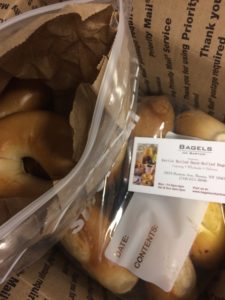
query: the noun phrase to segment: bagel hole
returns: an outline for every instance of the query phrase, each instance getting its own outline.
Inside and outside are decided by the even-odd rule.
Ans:
[[[30,157],[26,157],[22,158],[22,159],[25,172],[42,179],[48,180],[52,180],[51,179],[48,174],[37,161]]]

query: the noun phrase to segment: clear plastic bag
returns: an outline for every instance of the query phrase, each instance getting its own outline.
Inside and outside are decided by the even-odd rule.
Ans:
[[[185,126],[179,124],[182,114],[175,116],[171,113],[169,100],[164,97],[153,96],[142,99],[140,106],[145,108],[136,110],[141,119],[132,132],[129,142],[124,144],[110,172],[105,180],[104,188],[93,198],[92,205],[81,214],[79,219],[82,224],[79,228],[70,228],[62,238],[62,245],[70,255],[84,270],[104,286],[123,299],[149,299],[154,300],[173,299],[182,299],[189,300],[198,299],[209,279],[215,272],[224,258],[225,237],[224,233],[225,227],[223,215],[223,207],[220,203],[182,199],[153,195],[133,193],[128,190],[134,136],[145,136],[154,137],[157,144],[158,139],[163,137],[189,141],[193,139],[197,142],[206,137],[196,132],[190,133]],[[208,140],[213,140],[215,128],[223,128],[223,124],[201,112],[202,117],[207,119],[203,122],[198,122],[199,118],[198,111],[195,117],[197,123],[194,127],[194,119],[189,122],[189,126],[199,131],[205,131],[205,122],[212,122],[216,126],[210,126],[212,130],[207,130]],[[150,179],[146,181],[145,175],[150,174],[154,159],[147,163],[152,165],[146,167],[147,156],[153,156],[144,151],[136,167],[136,173],[144,186],[151,185]],[[141,265],[145,265],[145,271],[138,271]],[[223,130],[216,130],[220,137]],[[214,286],[221,288],[221,284],[214,283]],[[149,252],[153,260],[149,262]],[[184,123],[186,119],[184,115]]]
[[[127,140],[134,125],[135,105],[138,83],[139,68],[125,16],[126,4],[120,1],[119,19],[117,31],[99,91],[86,146],[81,158],[75,168],[64,178],[56,183],[52,188],[21,211],[0,227],[0,281],[4,282],[12,270],[17,272],[37,259],[59,240],[64,230],[77,218],[79,214],[88,204],[106,176],[121,147]],[[67,4],[61,3],[39,9],[10,20],[1,26],[1,37],[6,38],[13,32],[18,30],[24,26],[28,26],[30,21],[41,15],[56,11]],[[68,3],[79,3],[85,1],[68,1]]]
[[[216,80],[210,76],[216,52],[221,33],[217,24],[219,39],[215,31],[213,40],[210,48],[211,52],[207,61],[198,57],[199,49],[203,46],[199,27],[204,31],[209,21],[212,5],[209,1],[207,8],[209,13],[205,15],[205,23],[199,17],[202,13],[202,6],[196,2],[193,7],[193,13],[198,5],[199,10],[194,21],[189,42],[180,39],[188,17],[190,3],[178,2],[179,10],[174,10],[174,2],[172,1],[165,6],[163,2],[155,1],[148,3],[135,0],[134,11],[130,22],[140,59],[143,64],[143,83],[146,87],[145,91],[159,93],[163,91],[179,102],[183,108],[183,104],[192,102],[193,105],[218,116],[222,121],[223,103],[217,84],[216,88],[210,79]],[[166,292],[154,285],[142,280],[132,281],[128,288],[130,292],[123,294],[122,298],[133,299],[156,299],[160,300],[167,299],[198,299],[203,289],[207,292],[200,299],[223,299],[224,273],[224,267],[220,265],[224,258],[224,206],[219,203],[210,203],[207,209],[201,225],[194,228],[197,236],[190,250],[190,255],[184,265],[171,291]],[[96,276],[98,265],[105,264],[105,249],[113,235],[114,230],[123,216],[132,195],[127,192],[127,177],[120,173],[120,181],[112,172],[100,198],[96,197],[95,201],[99,214],[100,221],[96,223],[96,230],[100,235],[93,234],[88,226],[92,221],[88,217],[88,212],[81,217],[87,225],[80,234],[77,239],[92,250],[94,246],[90,238],[96,239],[99,249],[97,258],[89,261],[90,265],[94,264],[96,269],[89,268],[87,259],[75,255],[77,250],[68,248],[84,268],[101,282],[107,284],[105,278],[111,276],[102,270],[102,278]],[[176,136],[176,138],[194,139],[199,138],[212,140],[216,137],[223,138],[223,124],[218,125],[216,119],[207,121],[199,116],[194,120],[189,120],[189,127],[196,128],[200,126],[205,135],[199,135],[187,128],[181,132],[175,125],[175,132],[185,136]],[[174,234],[173,238],[185,237],[178,224],[183,223],[183,219],[174,205],[176,214],[172,213],[174,217],[168,227],[164,226],[166,233],[173,229]],[[118,256],[123,254],[124,249],[129,241],[129,237],[124,235],[118,247]],[[212,85],[214,91],[218,91],[218,98],[214,110],[214,103],[212,99]],[[174,264],[176,264],[178,256],[182,255],[182,249],[178,248],[174,254]],[[165,123],[159,121],[156,134],[162,133]],[[143,223],[140,219],[135,234],[142,233]],[[212,289],[207,290],[208,283],[213,275],[216,281],[212,283]],[[129,168],[131,154],[130,147],[128,151],[126,167]],[[125,281],[118,269],[117,272],[119,284]],[[130,229],[131,223],[137,220],[134,218],[126,220],[126,225]],[[137,164],[137,172],[142,173],[144,168],[142,164]],[[155,273],[156,266],[149,265],[149,272]],[[155,256],[157,261],[161,251],[167,251],[167,249],[159,249]],[[220,283],[216,282],[218,271],[221,267],[222,271],[219,277]],[[105,215],[110,224],[103,230],[105,222]],[[151,177],[146,179],[143,175],[143,182],[151,182]],[[154,118],[145,126],[151,125],[155,122]],[[168,215],[171,207],[166,203]],[[169,267],[165,275],[171,275]],[[115,277],[116,269],[110,273]],[[186,240],[180,242],[186,247]],[[107,286],[115,291],[115,286]],[[138,206],[138,199],[136,198],[136,209]],[[172,224],[178,225],[172,229]],[[168,22],[171,26],[167,27]],[[112,264],[109,268],[113,269]],[[172,28],[174,32],[172,37]]]

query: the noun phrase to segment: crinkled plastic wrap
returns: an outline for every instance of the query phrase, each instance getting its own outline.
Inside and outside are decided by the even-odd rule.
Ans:
[[[146,96],[139,99],[137,110],[139,120],[133,130],[129,139],[122,148],[109,174],[106,176],[104,186],[93,198],[92,204],[82,212],[76,226],[72,226],[63,237],[61,241],[63,247],[70,256],[73,262],[122,299],[170,300],[181,299],[185,300],[204,299],[220,299],[213,296],[223,297],[224,288],[223,286],[224,270],[221,266],[224,260],[225,242],[225,227],[223,205],[219,203],[152,195],[129,192],[128,187],[134,137],[152,137],[156,140],[160,138],[192,140],[223,140],[224,134],[224,124],[212,117],[200,111],[192,109],[182,112],[175,112],[167,96]],[[154,149],[147,148],[142,153],[135,165],[135,173],[143,185],[151,185],[154,167]],[[138,273],[133,264],[137,266],[145,265],[145,272]],[[163,265],[166,257],[167,266]],[[209,286],[209,281],[214,279]],[[143,233],[145,238],[141,240]],[[222,269],[219,274],[218,269]]]
[[[97,99],[84,151],[76,165],[64,178],[55,182],[53,187],[10,219],[0,227],[0,281],[4,282],[12,270],[16,272],[24,268],[42,255],[61,238],[65,230],[72,226],[84,208],[90,205],[94,195],[99,188],[121,148],[126,142],[134,126],[135,114],[135,106],[138,83],[139,66],[126,20],[126,3],[119,1],[119,21],[114,20],[117,30],[107,63],[99,85],[98,95],[90,84],[80,92],[85,102],[92,92],[92,97]],[[6,38],[13,32],[17,32],[25,23],[27,27],[30,22],[43,15],[48,16],[48,12],[57,12],[66,5],[62,3],[39,9],[11,20],[1,28],[1,34]],[[71,4],[81,1],[67,1]],[[93,2],[93,9],[96,2]]]

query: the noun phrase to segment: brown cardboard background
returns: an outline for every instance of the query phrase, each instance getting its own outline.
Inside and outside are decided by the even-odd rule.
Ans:
[[[41,299],[42,300],[70,300],[74,299],[81,300],[87,299],[98,300],[118,300],[118,298],[107,291],[88,277],[83,274],[61,253],[56,246],[37,262],[30,267],[26,269],[18,275],[13,274],[4,284],[0,285],[0,299],[21,300]]]
[[[224,92],[225,60],[224,49],[222,52],[216,97],[213,98],[214,106],[209,105],[209,99],[211,92],[210,88],[212,80],[212,67],[217,49],[218,45],[218,37],[225,37],[225,30],[224,32],[225,23],[224,19],[225,9],[222,0],[167,0],[165,6],[165,1],[161,0],[145,0],[145,1],[133,0],[133,11],[130,20],[133,35],[140,59],[142,72],[141,89],[143,93],[151,93],[156,94],[165,93],[169,95],[174,103],[180,107],[184,105],[194,106],[203,110],[215,116],[221,120],[224,120],[225,109],[224,108]],[[173,74],[175,89],[175,94],[171,89],[168,75],[168,71],[165,65],[165,54],[163,50],[164,41],[162,32],[165,31],[165,21],[167,17],[172,20],[169,36],[170,51],[169,55],[171,59],[173,67]],[[189,95],[185,98],[184,80],[182,56],[182,48],[184,43],[188,43],[190,48],[188,52],[189,64],[188,62],[189,74]],[[200,57],[200,49],[203,47],[206,36],[206,28],[210,23],[215,24],[211,41],[208,57]],[[146,30],[152,34],[152,42],[154,49],[154,57],[149,55],[146,38]],[[189,19],[191,26],[191,31],[188,41],[182,40],[182,35],[185,31],[187,21],[189,17],[189,13],[192,19]],[[144,28],[144,23],[148,11],[151,21],[151,28]],[[218,19],[210,19],[214,11],[218,15]],[[159,81],[162,83],[160,88]]]
[[[34,9],[43,5],[45,5],[44,4],[43,0],[16,0],[12,1],[8,0],[5,0],[0,2],[0,23],[3,22],[12,17],[20,14],[29,10]]]

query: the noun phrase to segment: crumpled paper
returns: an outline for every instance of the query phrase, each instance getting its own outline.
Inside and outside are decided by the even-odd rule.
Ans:
[[[110,21],[112,14],[112,7],[104,4],[103,9],[92,15],[91,13],[94,4],[83,4],[81,12],[75,12],[72,5],[70,10],[65,14],[57,16],[53,19],[46,22],[45,21],[26,39],[24,43],[14,46],[14,48],[6,52],[0,59],[0,74],[4,73],[12,77],[41,79],[54,90],[62,90],[77,87],[80,82],[87,82],[92,83],[95,79],[97,75],[97,66],[104,54],[108,53],[112,43],[115,33],[110,26]],[[85,13],[86,19],[82,15],[85,5],[87,9]],[[90,11],[89,16],[87,11]]]

